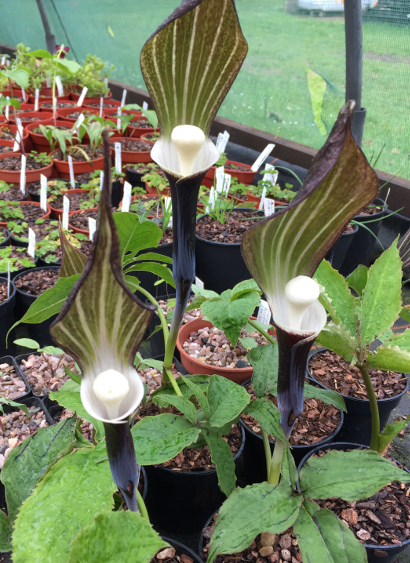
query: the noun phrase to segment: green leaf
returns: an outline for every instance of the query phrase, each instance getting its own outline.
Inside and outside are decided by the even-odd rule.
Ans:
[[[285,449],[282,466],[282,475],[281,479],[296,492],[297,489],[298,472],[297,470],[294,458],[291,452],[291,448],[289,447],[289,443],[287,443]]]
[[[325,288],[325,291],[332,305],[328,308],[328,303],[323,299],[321,295],[319,300],[331,316],[335,323],[342,323],[350,332],[352,336],[356,336],[358,320],[357,317],[354,298],[344,278],[337,270],[333,269],[330,263],[323,259],[313,277],[318,281],[318,283]]]
[[[354,356],[356,347],[356,340],[348,330],[342,324],[335,324],[332,320],[324,327],[316,339],[316,343],[336,353],[344,358],[347,363],[351,362]]]
[[[315,123],[321,135],[326,135],[327,133],[326,127],[322,119],[322,108],[327,85],[326,81],[318,74],[308,68],[307,71],[307,82],[310,95],[314,118]]]
[[[178,379],[181,379],[191,391],[196,398],[205,416],[206,420],[209,420],[211,416],[210,406],[209,405],[208,400],[205,395],[201,388],[191,379],[181,375]]]
[[[255,394],[257,398],[261,398],[270,393],[276,395],[278,371],[278,345],[268,344],[252,349],[247,355],[248,358],[253,368],[252,383]]]
[[[145,359],[138,365],[138,369],[146,369],[146,367],[151,367],[158,370],[162,373],[163,367],[163,361],[151,359]]]
[[[11,541],[13,530],[11,523],[7,515],[0,509],[0,552],[5,553],[11,551],[12,549]]]
[[[117,511],[115,512],[104,512],[98,515],[93,523],[82,530],[75,539],[72,544],[69,558],[67,563],[117,563],[121,561],[125,563],[149,563],[160,549],[169,546],[152,528],[150,524],[139,513],[128,511]]]
[[[351,288],[355,290],[358,295],[361,296],[366,286],[368,278],[368,267],[363,265],[359,265],[353,272],[346,277],[346,281]]]
[[[14,344],[25,347],[31,349],[38,350],[36,349],[40,348],[39,344],[35,341],[31,339],[27,338],[22,338],[14,341]]]
[[[370,368],[400,372],[406,373],[410,372],[410,328],[401,333],[395,334],[381,346],[377,348],[375,352],[367,352],[366,360]]]
[[[219,297],[219,295],[215,292],[211,290],[207,290],[203,288],[201,288],[194,284],[193,283],[191,288],[193,292],[196,296],[202,296],[208,298],[206,299],[211,299],[215,297]]]
[[[201,310],[215,327],[224,331],[226,335],[235,347],[241,330],[245,325],[249,317],[260,303],[260,296],[255,290],[242,295],[233,301],[228,298],[224,299],[218,298],[205,302],[201,305]]]
[[[82,380],[81,376],[80,376],[72,371],[65,365],[64,366],[64,370],[66,374],[67,375],[71,378],[70,379],[79,385],[81,384],[81,380]]]
[[[51,53],[44,49],[39,49],[37,50],[28,52],[26,55],[36,58],[41,58],[52,59],[53,57],[53,55]]]
[[[46,472],[58,459],[71,451],[75,442],[75,432],[78,419],[74,416],[61,421],[56,425],[42,428],[11,450],[1,471],[1,480],[6,488],[6,494],[9,518],[14,521],[21,505],[28,498],[40,479],[44,476]]]
[[[206,393],[209,385],[210,380],[210,376],[206,375],[196,374],[198,375],[186,375],[183,377],[198,386],[202,390],[204,394]],[[185,383],[183,379],[177,377],[176,382],[183,396],[187,399],[191,399],[195,394],[195,388],[190,387]],[[165,387],[161,387],[151,394],[152,399],[153,398],[158,395],[163,394],[176,394],[170,382]]]
[[[83,528],[93,523],[95,516],[103,510],[111,510],[113,506],[113,494],[117,488],[112,478],[108,462],[96,464],[96,459],[101,453],[95,448],[81,448],[62,458],[49,470],[37,486],[32,494],[23,504],[17,517],[13,537],[13,563],[23,563],[32,560],[35,553],[36,560],[45,563],[53,563],[67,561],[72,541]]]
[[[392,462],[384,458],[377,452],[370,450],[354,450],[350,452],[331,451],[322,457],[310,457],[300,472],[300,484],[301,490],[305,496],[315,499],[326,499],[330,497],[339,497],[347,501],[353,501],[365,499],[375,494],[388,483],[395,481],[410,483],[410,475],[404,471],[394,466]]]
[[[205,0],[207,1],[182,4],[157,30],[144,45],[140,59],[142,74],[157,113],[162,136],[169,138],[174,127],[183,124],[192,124],[202,129],[207,137],[212,122],[222,102],[230,88],[240,68],[248,50],[247,44],[243,36],[232,0]],[[176,96],[174,86],[178,83],[179,77],[184,77]]]
[[[62,264],[60,272],[60,278],[69,278],[83,272],[87,258],[80,250],[76,248],[69,242],[64,233],[61,222],[59,224],[59,233],[62,251]]]
[[[235,464],[232,452],[226,441],[222,437],[222,433],[209,429],[203,431],[202,435],[203,435],[211,453],[211,459],[215,466],[217,472],[219,489],[228,497],[233,491],[236,485]]]
[[[138,463],[142,465],[155,465],[170,460],[186,447],[192,444],[197,440],[200,430],[198,427],[194,427],[188,420],[180,416],[166,413],[151,417],[144,418],[131,428]]]
[[[146,252],[148,253],[140,254],[134,258],[136,261],[149,260],[156,260],[171,264],[173,263],[173,259],[170,257],[158,253],[150,252]]]
[[[241,488],[236,489],[221,507],[211,539],[207,563],[212,563],[219,554],[229,554],[239,552],[249,546],[259,533],[266,532],[278,534],[283,532],[293,524],[297,517],[302,498],[298,496],[292,496],[292,489],[286,485],[273,486],[265,482]]]
[[[250,350],[254,348],[258,347],[258,345],[254,338],[250,337],[243,337],[245,338],[240,338],[238,339],[239,341],[245,349]]]
[[[7,70],[5,71],[8,75],[10,79],[15,81],[19,87],[23,88],[27,90],[29,85],[28,81],[29,77],[29,73],[24,69],[15,69],[11,70]]]
[[[313,398],[322,400],[324,403],[329,404],[347,413],[345,402],[342,396],[335,391],[328,389],[323,389],[319,387],[305,383],[304,390],[304,395],[306,399]]]
[[[56,392],[50,392],[49,396],[51,400],[55,400],[62,406],[73,412],[76,412],[79,417],[93,424],[95,431],[95,439],[98,441],[104,437],[104,426],[102,422],[96,419],[89,414],[84,407],[80,395],[80,385],[72,381],[68,381]]]
[[[326,508],[322,509],[314,502],[307,500],[301,506],[298,517],[294,525],[294,532],[297,537],[303,560],[324,563],[367,563],[367,557],[365,548],[345,524],[334,514]]]
[[[407,321],[408,322],[410,322],[410,311],[407,307],[403,307],[400,313],[400,317]]]
[[[154,223],[147,221],[140,223],[138,216],[133,213],[123,212],[118,212],[113,214],[113,218],[115,222],[120,243],[120,249],[121,261],[124,265],[132,261],[135,255],[144,250],[151,248],[156,248],[162,236],[162,232],[159,226]]]
[[[152,273],[157,276],[161,278],[168,284],[175,288],[175,283],[172,274],[171,270],[166,266],[162,264],[155,262],[144,262],[140,263],[134,263],[130,266],[127,266],[125,273],[129,274],[132,272],[137,272],[144,271]]]
[[[242,254],[249,271],[267,298],[272,310],[276,310],[276,300],[281,300],[288,281],[299,275],[312,276],[328,250],[338,238],[345,226],[355,214],[375,198],[378,192],[378,180],[351,134],[350,123],[353,112],[353,106],[349,101],[341,110],[337,120],[325,144],[316,156],[297,198],[284,209],[247,230],[242,239]]]
[[[253,290],[257,291],[260,296],[261,292],[257,284],[254,279],[250,279],[241,282],[236,285],[232,290],[232,299],[236,299],[242,294]]]
[[[233,420],[240,415],[243,410],[249,403],[250,397],[245,388],[219,375],[211,375],[208,391],[208,400],[210,411],[209,425],[215,427],[221,427]]]
[[[170,404],[177,408],[181,413],[185,415],[192,425],[196,425],[197,421],[197,412],[194,405],[188,400],[183,397],[176,395],[171,395],[161,394],[153,397],[153,401],[161,407],[168,407]]]
[[[271,401],[266,398],[262,398],[251,401],[250,403],[244,412],[256,419],[264,431],[283,442],[287,442],[287,441],[280,424],[280,413],[278,409]]]
[[[383,430],[379,436],[378,448],[378,452],[382,454],[382,455],[386,453],[388,447],[391,442],[398,434],[401,430],[405,429],[407,425],[410,421],[410,414],[403,420],[397,420],[387,425]]]
[[[370,268],[366,287],[363,294],[360,325],[361,347],[369,346],[375,339],[389,329],[397,319],[402,309],[401,294],[401,283],[402,275],[401,262],[396,240],[376,261]],[[386,288],[388,288],[388,300],[386,297]]]

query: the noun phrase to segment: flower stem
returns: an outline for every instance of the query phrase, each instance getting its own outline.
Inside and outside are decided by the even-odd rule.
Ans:
[[[266,331],[262,329],[258,326],[257,322],[251,319],[248,319],[248,323],[264,336],[268,341],[275,345],[277,345],[277,343],[275,339]]]
[[[169,332],[169,336],[165,346],[163,382],[167,381],[169,379],[173,387],[176,394],[182,396],[181,392],[170,369],[171,368],[174,352],[179,330],[185,309],[184,307],[181,314],[176,314],[180,312],[175,305],[174,314]]]
[[[281,467],[283,459],[286,446],[286,443],[276,439],[275,446],[271,461],[270,466],[268,477],[268,483],[274,485],[278,485],[279,483],[281,472]]]
[[[160,319],[161,324],[163,332],[164,343],[166,347],[169,335],[168,325],[164,314],[162,309],[159,304],[153,296],[146,290],[140,286],[138,286],[138,291],[142,293],[149,301],[157,307],[157,312]]]
[[[140,512],[142,517],[147,520],[148,524],[150,521],[147,509],[144,501],[142,496],[138,490],[138,488],[137,487],[136,492],[137,499],[139,510]]]
[[[271,459],[272,454],[271,453],[268,435],[266,431],[261,428],[261,431],[262,435],[266,461],[267,471],[267,480],[269,477]]]
[[[370,445],[370,449],[375,451],[379,451],[378,445],[379,445],[380,426],[379,409],[378,411],[377,399],[375,393],[368,370],[362,363],[357,365],[361,373],[363,380],[365,384],[367,394],[369,401],[371,414],[372,426],[371,440]]]

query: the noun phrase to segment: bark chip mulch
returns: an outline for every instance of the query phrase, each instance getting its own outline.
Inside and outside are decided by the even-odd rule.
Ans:
[[[196,229],[196,234],[201,237],[209,241],[213,241],[223,243],[240,243],[245,232],[252,226],[262,219],[261,215],[257,216],[253,221],[248,219],[255,216],[255,211],[245,211],[233,210],[223,225],[218,221],[214,220],[211,216],[206,216],[197,222]]]
[[[343,358],[330,351],[325,351],[314,355],[309,361],[309,366],[312,376],[323,385],[344,395],[361,399],[367,399],[367,394],[363,379],[357,367],[351,366],[345,362]],[[384,399],[393,397],[405,390],[407,383],[407,378],[403,374],[390,371],[386,371],[370,369],[369,372],[376,395],[377,399]]]
[[[173,242],[173,233],[172,228],[167,228],[163,233],[162,237],[159,242],[158,246],[159,246]]]
[[[1,282],[0,285],[0,304],[4,302],[9,298],[7,292],[7,282]],[[12,293],[12,289],[10,286],[10,294]]]
[[[10,187],[8,191],[4,192],[0,192],[0,200],[5,201],[18,201],[22,199],[23,195],[20,189],[16,187]]]
[[[67,354],[52,355],[44,352],[40,354],[34,353],[29,356],[27,360],[23,359],[20,368],[32,387],[33,391],[35,395],[44,395],[49,393],[49,391],[58,391],[69,378],[65,373],[64,365],[74,373],[78,373],[74,360]]]
[[[91,217],[97,220],[98,216],[98,210],[89,209],[85,209],[78,213],[74,214],[69,217],[69,225],[79,229],[88,231],[89,227],[88,218]]]
[[[16,287],[23,292],[30,295],[37,296],[54,286],[59,276],[60,270],[38,270],[36,271],[31,271],[19,277],[15,282]]]
[[[23,395],[28,392],[25,384],[23,380],[14,367],[14,366],[7,363],[0,363],[0,397],[4,397],[11,400],[15,400]]]

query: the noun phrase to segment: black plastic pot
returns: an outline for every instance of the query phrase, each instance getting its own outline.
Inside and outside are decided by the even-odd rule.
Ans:
[[[127,168],[127,165],[124,165],[124,170],[126,174],[127,179],[133,188],[134,187],[140,187],[145,188],[145,182],[142,181],[142,177],[148,172],[141,173],[134,171],[136,170],[131,170]]]
[[[46,262],[42,257],[39,257],[38,260],[38,267],[44,269],[49,268],[47,267],[52,267],[57,269],[61,268],[61,264],[60,262],[56,262],[50,263]]]
[[[202,559],[188,547],[172,538],[161,536],[163,540],[170,544],[176,551],[177,556],[185,555],[192,559],[196,563],[203,563]]]
[[[339,440],[345,442],[359,442],[364,445],[369,446],[371,437],[371,415],[369,403],[368,399],[361,399],[340,394],[346,403],[347,412],[344,419],[344,423],[338,437]],[[382,431],[387,424],[389,416],[393,409],[397,407],[401,399],[405,394],[408,388],[408,380],[406,387],[400,394],[390,398],[382,399],[377,400],[380,419],[380,431]],[[309,355],[307,369],[309,379],[322,388],[326,390],[326,387],[314,378],[311,373],[309,367],[309,361],[312,356],[327,349],[324,348],[312,351]]]
[[[232,288],[237,284],[252,277],[244,262],[241,252],[241,243],[235,243],[229,244],[210,241],[196,235],[196,249],[195,253],[196,263],[196,275],[203,281],[205,289],[221,293],[226,290]],[[245,210],[255,212],[254,208]],[[197,220],[201,221],[204,215]],[[259,213],[263,218],[263,212]]]
[[[17,402],[22,402],[31,396],[32,392],[31,387],[26,378],[19,368],[16,361],[12,356],[7,355],[0,358],[0,365],[6,363],[11,366],[13,366],[18,374],[24,382],[26,390],[19,398],[12,399]]]
[[[340,269],[353,240],[359,229],[358,225],[353,225],[354,232],[348,233],[343,233],[337,241],[333,247],[332,252],[332,258],[331,262],[334,269],[338,270]]]
[[[410,544],[410,539],[403,541],[401,546],[392,544],[378,547],[373,544],[364,544],[366,550],[368,563],[380,563],[380,561],[387,563],[393,563],[397,559],[398,554],[406,550]],[[342,450],[360,448],[362,444],[351,442],[336,442],[327,446],[326,449],[341,451]],[[313,450],[302,459],[298,467],[298,472],[299,474],[303,466],[312,454],[321,449],[320,445]],[[410,473],[409,469],[405,466],[404,470],[408,473]],[[396,463],[398,461],[393,458]]]
[[[124,183],[119,180],[117,180],[112,182],[111,187],[111,202],[113,207],[118,208],[119,205],[123,198],[123,184]]]
[[[262,437],[249,428],[241,419],[240,423],[244,431],[246,437],[244,451],[244,460],[245,468],[244,473],[247,484],[251,484],[266,481],[267,477],[266,472],[266,459]],[[344,412],[340,411],[341,416],[340,423],[336,430],[329,436],[321,441],[311,445],[291,446],[291,451],[295,461],[296,465],[319,444],[322,446],[333,442],[338,435],[342,427],[344,419]],[[273,453],[276,442],[269,440],[271,453]],[[246,386],[251,380],[251,378],[241,385]]]
[[[188,534],[200,531],[206,518],[217,510],[226,498],[219,488],[216,470],[189,472],[177,472],[159,465],[157,466],[145,466],[145,468],[150,485],[146,502],[149,515],[152,524],[170,533],[179,534]],[[237,475],[242,472],[243,464],[243,451],[245,443],[245,435],[242,428],[242,445],[234,457]]]
[[[11,279],[13,279],[18,275],[29,270],[33,269],[34,268],[30,268],[24,267],[26,268],[21,268],[14,272],[11,272],[10,275]],[[7,272],[0,272],[0,277],[6,277],[7,279]],[[37,266],[38,262],[38,258],[36,258],[35,261],[35,267]]]
[[[35,193],[34,192],[34,187],[32,182],[28,187],[27,190],[31,197],[31,200],[36,202],[40,202],[40,195]],[[71,184],[69,179],[55,178],[49,178],[48,177],[47,182],[54,181],[62,181],[66,183],[67,184],[67,188],[65,189],[72,189]],[[77,187],[77,182],[76,185]]]
[[[359,227],[347,252],[340,269],[340,273],[345,277],[355,270],[360,263],[369,267],[371,260],[376,241],[375,237],[364,227]],[[360,223],[365,223],[368,221],[375,221],[365,225],[373,234],[377,236],[381,227],[381,219],[388,213],[388,209],[383,200],[379,198],[375,198],[373,204],[383,206],[382,211],[370,216],[357,216],[353,219]]]
[[[10,288],[10,295],[7,300],[0,304],[0,356],[10,355],[14,355],[15,351],[15,346],[13,342],[15,338],[15,329],[9,336],[8,342],[9,342],[8,348],[6,348],[6,336],[11,327],[14,325],[15,320],[15,316],[14,312],[16,300],[16,289],[14,283],[11,281]],[[0,277],[0,282],[4,282],[7,283],[7,277]]]
[[[13,246],[22,247],[28,247],[28,241],[24,241],[10,234],[10,242]],[[46,224],[50,223],[52,221],[57,222],[56,219],[44,219],[43,221],[45,225]],[[29,224],[34,222],[32,221],[27,221],[28,225],[31,225]],[[49,265],[51,264],[46,264]]]
[[[9,245],[10,243],[10,235],[7,229],[0,228],[0,232],[4,237],[5,235],[6,239],[4,242],[0,243],[0,247],[4,247]]]
[[[175,292],[175,288],[165,283],[154,285],[159,280],[158,276],[150,272],[138,271],[136,272],[130,272],[129,275],[137,277],[140,282],[142,288],[148,291],[151,295],[157,299],[158,295],[162,295],[165,293]],[[141,253],[154,252],[172,258],[173,242],[161,245],[156,248],[150,248],[146,249]],[[139,297],[145,301],[146,297],[140,293]],[[172,264],[166,264],[171,270],[172,272]],[[141,262],[137,263],[141,265]]]

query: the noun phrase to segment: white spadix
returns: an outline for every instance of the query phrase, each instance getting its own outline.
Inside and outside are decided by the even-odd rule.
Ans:
[[[206,139],[203,131],[198,127],[191,125],[179,125],[172,130],[171,139],[177,150],[180,166],[180,172],[183,176],[187,176],[191,175],[196,157],[203,146]]]
[[[289,323],[289,327],[295,330],[300,330],[303,316],[308,307],[314,303],[319,297],[320,292],[318,282],[307,276],[300,275],[287,282],[285,289],[285,294],[288,306]]]
[[[123,400],[129,392],[129,384],[125,376],[119,372],[113,369],[108,369],[98,375],[93,384],[93,389],[96,396],[105,406],[108,413],[108,417],[114,419],[118,417],[119,408]]]

